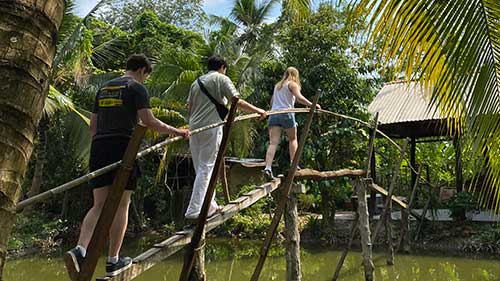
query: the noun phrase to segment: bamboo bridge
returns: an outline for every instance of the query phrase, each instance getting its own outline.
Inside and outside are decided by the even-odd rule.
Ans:
[[[304,187],[297,183],[305,179],[319,181],[347,177],[351,179],[358,200],[353,209],[355,213],[355,220],[352,226],[350,240],[339,261],[332,279],[337,281],[346,256],[356,235],[360,234],[365,280],[373,280],[372,244],[377,241],[377,237],[383,225],[387,236],[388,264],[394,264],[394,253],[398,251],[402,244],[404,249],[409,241],[409,215],[414,216],[422,222],[425,217],[425,211],[421,216],[411,210],[418,180],[415,184],[408,202],[403,202],[394,195],[394,189],[400,168],[403,161],[407,143],[402,148],[377,129],[378,114],[372,124],[358,119],[324,110],[314,109],[320,95],[316,95],[311,108],[273,111],[268,115],[278,114],[286,112],[307,113],[308,116],[299,140],[299,145],[291,166],[286,175],[261,185],[234,201],[230,201],[227,184],[223,184],[226,203],[221,213],[208,218],[209,203],[214,193],[219,171],[223,165],[228,136],[234,122],[256,118],[256,114],[235,117],[237,99],[233,100],[228,120],[190,132],[194,134],[219,126],[225,126],[221,144],[200,215],[194,228],[178,232],[133,259],[132,266],[115,277],[100,277],[96,280],[132,280],[158,263],[186,247],[183,269],[179,281],[205,280],[204,261],[205,234],[219,226],[239,212],[275,191],[279,198],[272,222],[260,251],[260,259],[250,280],[254,281],[258,280],[280,220],[284,214],[287,258],[286,280],[301,280],[300,259],[300,236],[298,230],[298,219],[296,193],[304,193]],[[356,121],[370,128],[371,132],[369,141],[365,168],[356,170],[343,169],[336,171],[319,171],[308,169],[297,170],[313,118],[316,113],[323,113]],[[146,130],[145,126],[137,126],[122,160],[40,194],[20,202],[17,207],[18,211],[32,204],[46,200],[59,193],[66,191],[102,174],[118,169],[112,186],[88,247],[86,256],[79,275],[71,277],[73,281],[91,281],[95,268],[127,181],[134,161],[173,142],[180,141],[182,137],[170,138],[140,152],[139,148]],[[376,184],[370,177],[371,160],[374,154],[374,140],[377,134],[384,136],[400,150],[400,159],[394,166],[391,183],[387,189]],[[380,194],[386,199],[380,217],[372,231],[370,225],[369,205],[367,199],[367,191]],[[401,211],[401,234],[396,244],[392,239],[391,211],[394,203]],[[371,196],[370,204],[374,204],[375,196]]]

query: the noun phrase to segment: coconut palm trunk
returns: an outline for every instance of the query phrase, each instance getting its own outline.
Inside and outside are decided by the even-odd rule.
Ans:
[[[48,86],[48,80],[56,48],[56,37],[63,16],[65,0],[0,0],[0,65],[0,76],[2,80],[0,87],[0,280],[2,280],[2,272],[5,261],[6,247],[15,218],[15,207],[20,196],[21,192],[20,188],[27,164],[32,152],[36,128],[41,117]]]

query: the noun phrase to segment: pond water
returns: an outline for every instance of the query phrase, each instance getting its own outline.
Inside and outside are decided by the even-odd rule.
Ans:
[[[392,266],[385,265],[385,257],[383,253],[374,254],[376,269],[376,281],[388,280],[400,280],[409,281],[413,280],[430,281],[487,281],[500,280],[500,260],[482,258],[473,258],[409,255],[396,255],[396,265]],[[232,281],[249,280],[256,265],[260,241],[236,241],[225,239],[209,239],[206,255],[207,262],[206,266],[208,281]],[[4,281],[18,280],[23,281],[56,281],[69,280],[66,273],[61,257],[61,252],[49,257],[36,256],[8,261],[5,268],[4,275]],[[302,252],[302,272],[304,281],[312,281],[331,280],[335,268],[341,252],[317,247],[305,246]],[[178,280],[182,264],[182,253],[178,253],[151,269],[135,280],[142,281],[161,281]],[[284,280],[285,264],[283,250],[275,246],[270,252],[273,256],[268,258],[261,276],[261,280]],[[360,252],[351,252],[346,260],[341,276],[341,280],[358,281],[363,280]],[[133,255],[138,253],[150,244],[143,241],[128,244],[124,250],[126,254]],[[103,259],[98,266],[97,274],[101,275],[103,271]]]

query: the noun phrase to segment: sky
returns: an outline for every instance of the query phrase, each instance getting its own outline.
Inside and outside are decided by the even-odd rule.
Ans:
[[[224,16],[228,16],[230,12],[232,4],[235,0],[204,0],[203,8],[206,13],[210,15]],[[77,15],[81,16],[85,16],[94,6],[99,0],[75,0],[76,4],[75,11]],[[280,4],[274,6],[272,12],[267,20],[269,22],[271,22],[279,16],[280,12]]]

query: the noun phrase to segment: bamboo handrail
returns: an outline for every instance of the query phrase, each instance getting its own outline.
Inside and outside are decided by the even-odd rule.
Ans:
[[[37,195],[26,199],[17,204],[16,211],[19,212],[28,206],[45,200],[57,194],[62,193],[82,184],[89,181],[94,178],[116,169],[121,163],[120,161],[114,163],[89,173]],[[142,151],[137,154],[137,159],[141,158],[167,145],[183,139],[182,137],[178,136],[179,137],[169,138]],[[316,109],[316,113],[323,113],[354,121],[366,126],[370,127],[369,123],[357,118],[322,109]],[[273,115],[285,113],[309,113],[309,108],[295,108],[292,109],[268,111],[268,115]],[[194,135],[210,129],[224,125],[227,122],[223,121],[190,131],[192,135]],[[234,122],[238,122],[258,118],[261,116],[255,113],[236,117]],[[401,150],[400,146],[384,133],[378,129],[375,131],[386,139],[400,150]],[[422,182],[427,182],[425,179],[421,178]],[[413,171],[414,169],[410,166]]]

